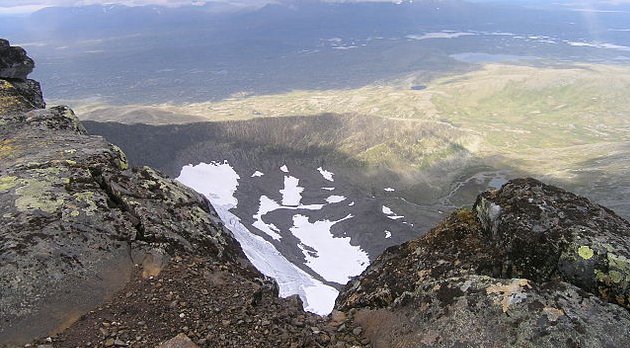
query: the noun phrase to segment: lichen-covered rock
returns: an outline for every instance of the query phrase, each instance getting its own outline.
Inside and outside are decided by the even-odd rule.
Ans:
[[[480,195],[474,208],[484,227],[484,232],[493,247],[501,253],[496,256],[502,258],[501,277],[522,277],[538,281],[543,281],[557,277],[598,295],[606,300],[630,307],[630,223],[609,210],[564,190],[530,179],[516,179],[499,190]]]
[[[619,305],[627,305],[625,268],[629,224],[609,210],[591,203],[586,199],[532,179],[518,179],[508,183],[500,190],[481,194],[472,210],[461,210],[454,213],[424,237],[387,250],[360,276],[348,284],[337,299],[336,308],[343,311],[358,310],[357,317],[375,347],[420,347],[443,346],[494,347],[513,346],[624,347],[630,345],[630,316],[628,310]]]
[[[0,344],[22,344],[62,328],[103,301],[127,282],[135,264],[147,265],[146,259],[163,259],[182,251],[202,253],[227,266],[233,264],[259,275],[246,259],[238,244],[222,226],[217,215],[204,197],[149,168],[131,169],[122,151],[99,136],[89,136],[72,111],[66,107],[38,109],[41,103],[22,94],[11,81],[0,79]]]
[[[26,79],[28,75],[33,71],[34,66],[34,62],[31,58],[27,56],[26,51],[20,47],[10,46],[8,40],[0,39],[0,78],[7,79]]]
[[[485,276],[469,275],[464,277],[446,278],[420,284],[414,292],[404,296],[399,303],[387,309],[362,309],[355,314],[355,319],[363,328],[373,347],[535,347],[627,347],[630,343],[629,329],[630,315],[623,307],[603,302],[598,298],[570,284],[559,282],[552,282],[540,285],[525,279],[497,279]]]

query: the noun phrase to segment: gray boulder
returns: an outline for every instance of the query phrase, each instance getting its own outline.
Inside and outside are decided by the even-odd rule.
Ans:
[[[389,249],[382,255],[361,275],[347,285],[337,300],[336,310],[356,312],[355,317],[375,347],[502,347],[506,346],[567,347],[630,347],[630,314],[627,309],[626,256],[630,250],[627,245],[630,224],[609,210],[563,190],[532,179],[518,179],[505,184],[502,189],[480,195],[473,210],[464,209],[454,213],[423,237]]]
[[[34,70],[34,62],[31,58],[27,56],[26,51],[20,47],[10,46],[8,40],[0,39],[0,78],[9,79],[20,79],[25,80],[29,74]]]

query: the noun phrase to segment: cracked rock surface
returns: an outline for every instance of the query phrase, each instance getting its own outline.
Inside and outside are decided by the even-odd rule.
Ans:
[[[576,195],[533,179],[516,179],[505,184],[501,189],[481,194],[472,210],[463,209],[454,213],[424,237],[387,250],[363,274],[348,284],[335,304],[339,310],[358,309],[357,317],[374,347],[530,347],[630,347],[630,318],[627,291],[630,280],[627,271],[628,241],[630,237],[630,224],[609,210]]]

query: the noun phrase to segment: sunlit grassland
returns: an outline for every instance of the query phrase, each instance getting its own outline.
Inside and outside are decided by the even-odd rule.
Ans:
[[[457,184],[481,170],[510,170],[521,175],[538,176],[569,187],[597,182],[600,186],[616,185],[618,192],[625,192],[623,187],[630,187],[629,175],[630,141],[630,66],[614,65],[556,65],[536,66],[492,64],[471,72],[436,79],[428,83],[425,90],[412,90],[414,75],[355,89],[297,91],[273,95],[236,96],[222,101],[180,105],[168,104],[145,106],[128,106],[134,111],[120,112],[127,107],[109,108],[103,105],[85,105],[78,113],[94,120],[133,123],[136,116],[155,124],[189,123],[202,120],[214,122],[275,119],[266,131],[264,122],[246,132],[233,124],[231,139],[235,143],[259,137],[259,144],[278,151],[289,148],[297,152],[316,147],[332,149],[343,158],[352,159],[348,174],[357,177],[363,175],[360,186],[383,185],[392,180],[407,188],[410,196],[427,198],[425,202],[447,195]],[[291,116],[314,116],[326,113],[348,116],[333,124],[299,122]],[[612,196],[612,186],[600,194]],[[368,126],[361,119],[379,120]],[[144,109],[151,117],[143,116]]]

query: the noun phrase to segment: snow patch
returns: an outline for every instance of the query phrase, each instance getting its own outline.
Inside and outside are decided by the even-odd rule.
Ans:
[[[196,166],[190,165],[183,167],[180,175],[176,180],[202,194],[207,197],[228,229],[232,232],[240,244],[245,254],[255,267],[264,274],[275,279],[279,286],[279,295],[284,298],[298,293],[303,302],[305,310],[321,315],[329,314],[332,310],[338,291],[332,287],[324,284],[300,269],[289,261],[270,243],[261,237],[251,233],[229,209],[236,207],[237,201],[233,195],[237,188],[239,176],[227,162],[221,163],[214,162],[209,164],[201,163]]]
[[[331,191],[335,190],[335,187],[323,187],[321,188],[322,190]]]
[[[338,203],[343,201],[346,200],[346,197],[343,196],[333,195],[326,198],[326,202],[333,204],[334,203]]]
[[[284,165],[280,167],[280,170],[283,172],[288,173],[289,171],[287,166],[285,165]]]
[[[239,201],[233,195],[237,189],[239,176],[234,170],[231,165],[224,161],[223,163],[213,162],[208,164],[203,162],[196,166],[188,165],[183,167],[179,177],[175,179],[208,197],[211,202],[218,205],[236,207]],[[195,186],[187,185],[188,182]]]
[[[292,176],[284,176],[284,188],[279,191],[282,195],[282,204],[285,206],[299,206],[302,198],[301,194],[305,188],[298,186],[300,180]]]
[[[359,247],[350,244],[350,237],[335,238],[330,230],[332,226],[338,223],[352,218],[353,216],[349,215],[342,219],[336,221],[324,220],[318,220],[310,223],[308,217],[298,214],[293,216],[293,226],[290,230],[292,234],[300,240],[300,247],[306,259],[306,265],[327,280],[343,284],[347,283],[350,278],[361,273],[369,264],[368,254]]]
[[[259,171],[255,171],[251,176],[252,177],[261,177],[265,174]]]
[[[384,191],[389,192],[395,192],[395,189],[390,187],[386,187],[388,188],[384,188]]]
[[[325,179],[329,181],[334,182],[333,175],[334,177],[334,173],[331,172],[323,169],[324,168],[320,167],[317,169],[324,178]]]
[[[388,207],[384,205],[383,204],[382,209],[383,214],[387,215],[388,218],[394,220],[396,220],[404,218],[404,216],[398,215],[397,215]]]
[[[385,231],[385,238],[387,239],[391,238],[392,235],[390,231],[386,230]]]
[[[264,195],[259,198],[259,207],[257,213],[253,217],[255,221],[252,225],[256,228],[265,233],[275,240],[279,240],[282,238],[280,234],[280,229],[271,223],[267,223],[263,220],[263,216],[273,211],[283,209],[292,210],[296,210],[300,209],[305,210],[321,210],[325,204],[315,204],[292,206],[285,206],[278,204],[276,201]]]
[[[266,214],[279,208],[281,206],[268,197],[264,195],[260,197],[259,204],[259,208],[257,213],[253,217],[255,220],[253,226],[265,233],[275,240],[281,240],[281,235],[277,232],[281,231],[273,224],[268,224],[263,221],[262,217]]]

